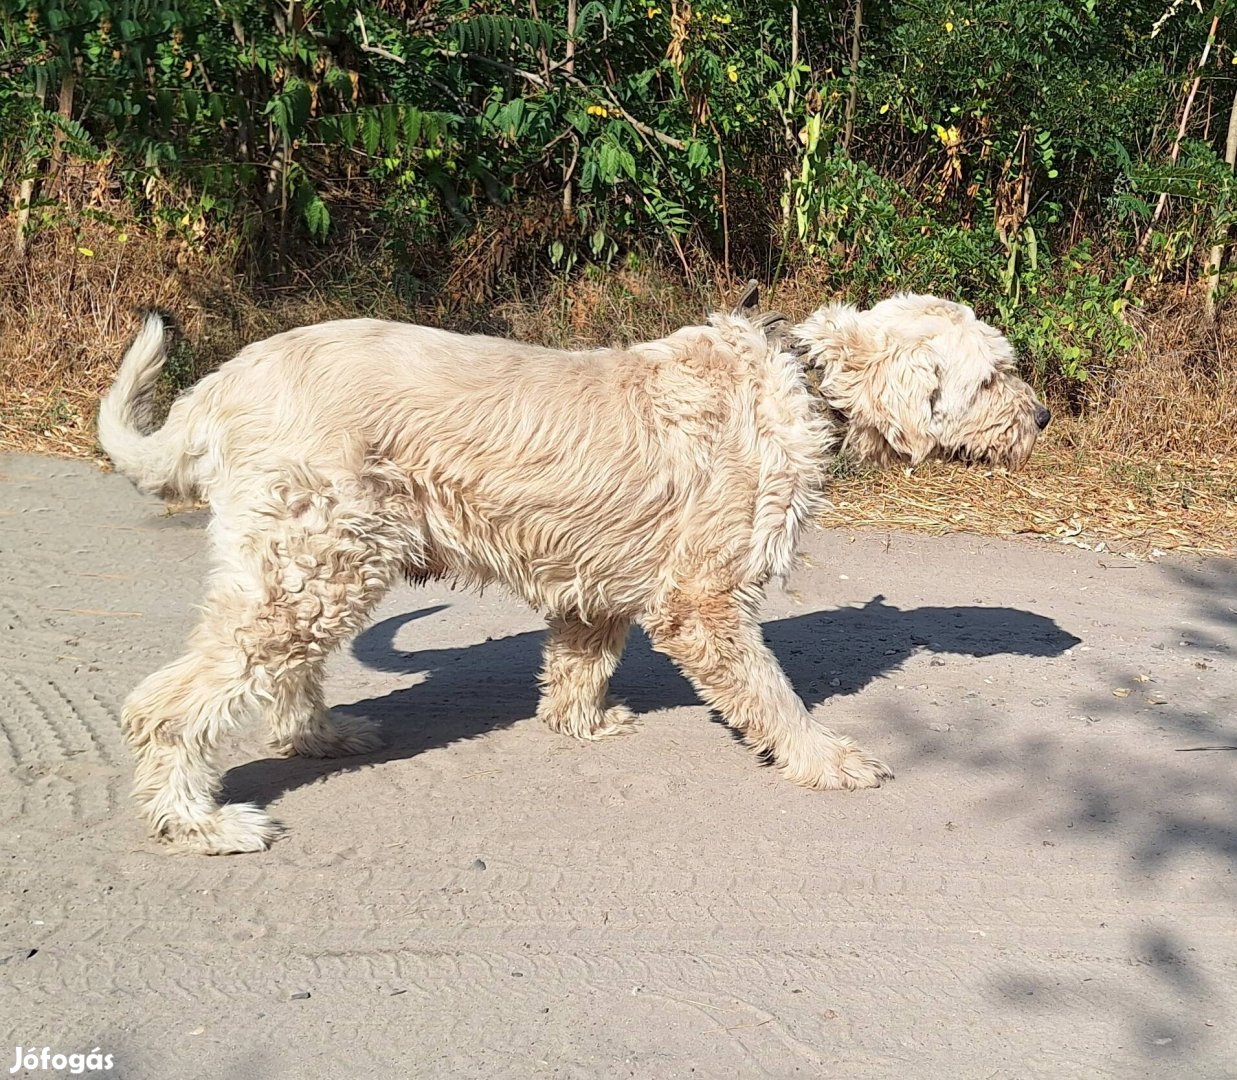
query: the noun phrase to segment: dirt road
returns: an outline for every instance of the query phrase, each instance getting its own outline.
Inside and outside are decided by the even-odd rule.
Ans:
[[[171,857],[146,837],[126,798],[131,766],[117,729],[120,704],[134,682],[179,651],[204,575],[202,514],[164,516],[159,504],[84,463],[0,457],[0,922],[0,1069],[12,1067],[16,1046],[113,1054],[112,1075],[128,1080],[366,1078],[1192,1077],[1237,1077],[1237,668],[1237,574],[1232,563],[1132,565],[1114,556],[964,537],[815,533],[804,541],[809,563],[767,604],[767,637],[814,712],[893,764],[899,778],[878,792],[814,794],[783,782],[711,719],[670,665],[635,638],[614,687],[643,717],[637,735],[588,746],[553,736],[532,719],[542,623],[505,595],[399,589],[374,626],[332,664],[328,696],[345,712],[379,718],[390,743],[377,755],[323,763],[266,759],[256,731],[228,746],[228,797],[266,804],[291,832],[263,856]]]

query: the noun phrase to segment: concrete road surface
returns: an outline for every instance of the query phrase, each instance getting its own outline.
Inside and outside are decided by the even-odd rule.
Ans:
[[[131,765],[117,727],[122,698],[143,675],[177,655],[205,572],[202,513],[166,516],[158,503],[87,464],[12,455],[0,459],[0,1025],[0,1069],[12,1071],[17,1047],[113,1055],[107,1075],[128,1080],[366,1078],[810,1078],[1237,1077],[1237,669],[1237,575],[1231,562],[1132,564],[1112,555],[967,537],[813,532],[803,543],[807,562],[766,604],[766,636],[813,712],[893,764],[898,778],[877,792],[813,793],[784,782],[712,719],[669,663],[634,637],[614,687],[643,717],[638,734],[587,746],[551,734],[533,719],[542,622],[499,591],[477,596],[439,586],[393,593],[375,624],[330,666],[329,699],[344,712],[380,720],[389,745],[370,756],[325,762],[269,759],[255,730],[228,744],[227,797],[264,804],[290,831],[268,854],[220,858],[169,855],[146,836],[127,799]]]

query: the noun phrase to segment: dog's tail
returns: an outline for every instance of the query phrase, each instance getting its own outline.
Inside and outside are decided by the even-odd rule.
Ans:
[[[189,498],[195,493],[186,450],[183,423],[175,412],[161,429],[148,434],[156,383],[167,357],[164,321],[158,313],[147,314],[139,333],[125,354],[113,384],[102,400],[98,418],[98,440],[118,471],[131,479],[140,489],[165,496]]]

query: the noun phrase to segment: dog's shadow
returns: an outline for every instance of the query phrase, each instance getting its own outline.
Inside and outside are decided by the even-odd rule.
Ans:
[[[483,735],[534,716],[544,631],[531,631],[463,647],[401,651],[393,643],[402,626],[444,610],[439,605],[390,618],[370,627],[353,642],[352,653],[364,665],[378,671],[426,676],[421,684],[335,708],[336,713],[373,720],[380,725],[386,745],[375,753],[335,759],[264,759],[233,768],[225,779],[225,798],[264,805],[284,793],[338,772],[414,756],[424,750]],[[894,670],[916,651],[983,657],[1004,654],[1043,657],[1058,656],[1081,640],[1046,617],[1017,609],[967,606],[902,609],[888,605],[880,594],[863,606],[815,612],[763,624],[765,638],[809,708],[832,696],[857,693],[871,681]],[[637,714],[700,703],[694,691],[668,660],[652,651],[645,636],[635,631],[612,683],[614,697],[626,702]]]

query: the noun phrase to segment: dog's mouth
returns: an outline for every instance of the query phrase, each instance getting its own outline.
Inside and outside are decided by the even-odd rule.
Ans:
[[[978,448],[963,445],[945,456],[947,460],[954,460],[969,466],[982,466],[1004,469],[1011,472],[1021,469],[1030,458],[1039,432],[1035,431],[1029,438],[1014,436],[1009,445],[1000,447]]]
[[[1041,434],[1052,418],[1048,409],[1033,398],[1029,398],[1003,428],[989,428],[980,439],[973,439],[954,448],[945,450],[942,456],[965,464],[998,468],[1011,472],[1021,469],[1029,460]]]

